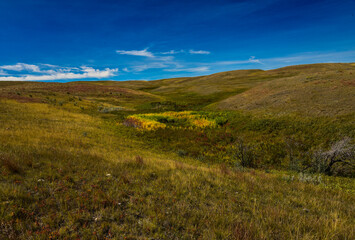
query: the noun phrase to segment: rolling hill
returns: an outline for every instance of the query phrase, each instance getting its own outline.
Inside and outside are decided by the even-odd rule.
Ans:
[[[355,96],[354,92],[355,82],[355,63],[338,63],[336,64],[317,64],[293,66],[268,71],[256,70],[240,70],[218,73],[206,76],[186,78],[168,79],[153,81],[139,81],[117,82],[117,85],[128,88],[147,92],[164,97],[167,99],[179,102],[187,102],[202,101],[204,107],[210,104],[216,109],[227,110],[251,110],[256,111],[286,113],[293,112],[310,115],[327,115],[352,113],[355,109]]]

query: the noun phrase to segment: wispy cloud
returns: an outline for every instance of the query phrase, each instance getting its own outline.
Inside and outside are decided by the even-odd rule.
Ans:
[[[118,71],[118,68],[113,69],[107,68],[102,70],[89,67],[83,66],[79,68],[73,67],[61,67],[53,65],[45,64],[37,65],[33,65],[20,63],[15,65],[10,65],[0,66],[0,69],[4,69],[17,72],[18,73],[12,74],[8,73],[1,70],[3,74],[0,74],[0,81],[31,81],[54,80],[81,79],[99,79],[112,77],[116,75]],[[45,65],[48,69],[42,69]],[[26,74],[21,72],[26,71]]]
[[[144,71],[151,69],[161,69],[167,72],[204,72],[209,71],[209,66],[196,66],[195,64],[176,60],[174,55],[185,53],[192,55],[193,54],[206,55],[211,53],[209,51],[201,50],[186,50],[182,49],[178,50],[173,50],[157,52],[148,51],[148,48],[141,50],[117,50],[116,52],[123,55],[142,56],[147,57],[138,61],[132,62],[129,66],[125,68],[124,72],[138,73]]]
[[[208,71],[210,67],[202,66],[197,66],[193,64],[179,61],[175,59],[175,55],[184,53],[192,55],[193,54],[206,55],[211,53],[209,51],[201,50],[183,50],[185,49],[164,51],[158,52],[148,51],[149,48],[146,48],[142,50],[116,50],[116,53],[123,55],[140,56],[147,57],[134,62],[130,63],[128,67],[125,67],[125,71],[124,69],[123,72],[137,73],[151,69],[163,69],[163,71],[172,72],[199,72]]]
[[[200,50],[191,50],[193,49],[189,50],[189,53],[192,54],[202,54],[206,55],[210,54],[210,51]]]
[[[167,55],[172,55],[176,54],[183,53],[186,51],[184,50],[169,50],[171,51],[161,52],[160,53],[160,54]]]
[[[216,66],[221,66],[236,65],[234,66],[249,64],[256,64],[255,66],[260,67],[265,70],[269,69],[273,69],[286,66],[298,64],[326,63],[337,62],[354,62],[355,51],[351,50],[350,51],[332,52],[307,52],[284,56],[269,58],[261,58],[259,59],[254,56],[252,56],[247,60],[223,61],[219,61],[207,64],[207,65],[211,67]]]
[[[160,54],[167,55],[172,55],[176,54],[185,53],[194,54],[207,55],[211,53],[210,51],[202,50],[195,50],[191,49],[189,50],[185,50],[181,49],[183,50],[172,50],[164,52],[160,52]]]
[[[123,55],[141,56],[148,57],[152,57],[150,58],[154,57],[154,55],[151,51],[150,53],[147,48],[146,49],[140,50],[116,50],[116,53]]]
[[[133,72],[141,72],[150,69],[161,69],[166,68],[170,66],[169,63],[159,62],[161,61],[155,61],[157,62],[152,62],[140,64],[136,65],[132,67]]]
[[[350,62],[354,61],[355,51],[342,51],[340,52],[308,52],[291,55],[283,57],[279,57],[269,58],[262,59],[262,62],[266,62],[266,63],[270,62],[287,63],[287,64],[291,63],[298,63],[302,62],[306,63],[311,62]]]
[[[251,63],[261,63],[261,62],[258,58],[257,60],[255,56],[252,56],[247,60]]]
[[[129,64],[122,70],[126,72],[136,73],[151,69],[157,69],[170,68],[168,67],[175,68],[180,66],[180,65],[175,59],[175,57],[170,55],[176,54],[179,52],[174,50],[173,50],[166,52],[152,52],[148,51],[148,47],[143,50],[138,51],[136,50],[129,51],[123,50],[117,50],[116,52],[120,54],[127,55],[140,56],[144,56],[147,58],[143,58],[138,61],[135,61]]]
[[[202,50],[192,50],[194,49],[186,50],[183,49],[179,50],[172,50],[160,52],[156,52],[154,53],[150,51],[148,51],[148,48],[146,48],[142,50],[116,50],[116,53],[123,55],[140,56],[151,57],[151,58],[155,57],[159,55],[173,55],[182,53],[197,54],[203,55],[207,55],[211,53],[210,51]]]
[[[206,72],[210,70],[209,67],[205,66],[200,67],[186,68],[178,68],[164,69],[164,71],[169,72]]]

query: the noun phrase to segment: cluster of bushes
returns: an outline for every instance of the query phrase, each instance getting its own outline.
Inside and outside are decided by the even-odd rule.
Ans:
[[[333,143],[329,149],[319,149],[314,151],[310,150],[306,152],[301,152],[289,145],[286,151],[288,155],[289,170],[297,171],[303,173],[309,172],[310,173],[319,173],[329,175],[355,177],[355,145],[351,143],[351,138],[346,137]],[[262,152],[258,152],[255,147],[245,143],[243,140],[237,140],[235,148],[236,149],[235,156],[235,164],[238,166],[253,168],[260,167],[262,163],[258,154],[262,154]],[[282,155],[278,158],[274,158],[280,160],[282,163]]]

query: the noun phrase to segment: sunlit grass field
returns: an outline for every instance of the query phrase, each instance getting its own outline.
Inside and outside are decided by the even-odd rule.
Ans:
[[[313,153],[320,149],[327,150],[334,142],[346,137],[354,139],[354,112],[345,111],[333,116],[323,114],[318,116],[294,113],[233,111],[210,109],[211,105],[230,94],[178,96],[152,93],[152,88],[143,91],[139,82],[129,88],[129,83],[91,83],[0,83],[0,239],[355,239],[355,183],[351,166],[345,169],[337,167],[328,175],[313,170]],[[249,165],[242,163],[245,156]],[[202,104],[209,97],[210,102]]]

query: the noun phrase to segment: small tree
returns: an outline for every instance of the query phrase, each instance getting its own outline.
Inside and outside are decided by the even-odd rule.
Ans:
[[[237,165],[238,163],[243,167],[257,167],[255,153],[254,155],[253,149],[250,145],[246,144],[243,139],[238,139],[236,142],[236,149],[235,156],[237,160]]]
[[[329,175],[333,174],[336,167],[343,172],[350,169],[350,170],[355,167],[355,146],[351,142],[350,138],[347,137],[335,143],[327,151],[319,150],[315,152],[314,157],[312,164],[313,171],[323,173]]]

